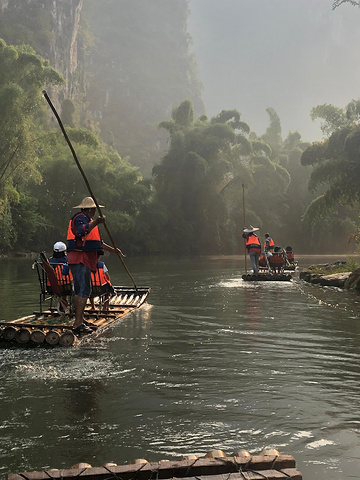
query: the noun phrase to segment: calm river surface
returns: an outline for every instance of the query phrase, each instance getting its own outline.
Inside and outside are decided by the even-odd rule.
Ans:
[[[241,257],[231,257],[169,258],[142,258],[126,259],[126,264],[138,285],[149,285],[153,289],[147,306],[127,317],[96,340],[80,347],[46,349],[8,347],[0,349],[0,476],[5,479],[9,473],[54,468],[67,468],[83,460],[97,467],[107,462],[126,463],[136,458],[145,458],[150,461],[179,458],[184,454],[203,454],[216,447],[230,454],[236,449],[245,448],[256,455],[267,445],[293,455],[304,479],[331,480],[360,478],[360,297],[334,289],[311,286],[299,281],[251,283],[240,280],[245,268]],[[31,268],[31,260],[4,260],[0,261],[2,275],[0,280],[1,322],[28,314],[37,308],[38,291],[36,274]],[[114,284],[130,284],[121,263],[115,258],[106,260]],[[327,261],[329,257],[298,257],[301,266]]]

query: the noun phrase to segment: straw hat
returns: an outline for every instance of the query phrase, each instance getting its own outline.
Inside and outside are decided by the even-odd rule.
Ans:
[[[246,233],[251,233],[259,230],[259,228],[255,227],[254,227],[251,225],[249,225],[249,227],[244,229],[243,232]]]
[[[87,209],[96,208],[96,205],[92,197],[85,197],[81,202],[80,204],[72,208],[76,208]],[[99,207],[103,208],[104,207],[103,205],[99,205]]]

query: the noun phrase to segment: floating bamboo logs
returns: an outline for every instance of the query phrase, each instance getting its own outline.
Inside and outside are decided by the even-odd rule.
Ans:
[[[56,345],[59,343],[60,337],[59,333],[55,330],[50,330],[46,333],[45,340],[49,345]]]
[[[232,453],[231,457],[250,457],[252,456],[248,450],[244,449],[240,449]]]
[[[75,340],[75,336],[73,332],[69,330],[65,330],[61,335],[59,339],[59,342],[60,346],[65,346],[65,347],[73,345],[73,344]]]
[[[43,331],[39,329],[33,329],[30,335],[30,340],[36,344],[40,344],[44,343],[45,339],[45,335]]]
[[[19,318],[9,322],[0,322],[0,339],[2,340],[24,345],[39,345],[44,344],[53,346],[58,345],[65,347],[80,343],[83,339],[79,334],[79,336],[74,333],[72,328],[73,320],[73,315],[61,315],[53,308],[32,312],[33,314]],[[139,308],[145,301],[150,291],[150,287],[140,287],[140,290],[126,287],[114,287],[117,294],[110,299],[110,306],[105,308],[100,301],[100,297],[95,298],[98,302],[95,309],[90,308],[86,308],[85,314],[87,319],[93,324],[92,330],[100,332],[114,322],[128,314],[134,309]]]
[[[17,330],[15,327],[11,326],[6,326],[8,327],[5,327],[2,333],[3,338],[8,341],[11,341],[15,339],[16,331]]]
[[[16,331],[15,338],[17,342],[21,344],[25,344],[29,342],[31,334],[29,329],[27,328],[22,327]]]
[[[226,457],[226,455],[222,450],[214,449],[210,451],[205,455],[205,458],[213,458]]]
[[[265,447],[260,453],[259,455],[270,455],[279,456],[280,454],[280,453],[277,449],[269,447]]]
[[[76,464],[71,467],[71,469],[84,469],[91,468],[93,467],[89,464],[85,462],[81,462],[77,464]]]

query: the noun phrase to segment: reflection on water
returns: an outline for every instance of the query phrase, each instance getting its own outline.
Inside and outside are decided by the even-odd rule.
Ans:
[[[202,455],[212,448],[220,448],[230,455],[237,448],[246,448],[255,454],[267,445],[277,447],[281,452],[293,454],[304,477],[322,480],[357,478],[360,465],[358,403],[360,392],[360,324],[358,318],[359,297],[335,289],[310,286],[300,282],[242,282],[243,264],[239,257],[205,257],[193,259],[165,258],[134,259],[127,264],[138,284],[150,285],[152,289],[149,304],[110,329],[94,342],[70,349],[17,348],[11,347],[0,350],[0,396],[1,402],[0,471],[3,476],[10,472],[67,467],[84,460],[95,466],[111,461],[125,463],[139,457],[154,461],[194,453]],[[37,289],[28,260],[12,262],[2,259],[3,275],[1,282],[2,320],[30,313],[36,307]],[[128,283],[121,266],[109,259],[106,263],[116,284]],[[310,258],[307,263],[316,263],[319,259]]]

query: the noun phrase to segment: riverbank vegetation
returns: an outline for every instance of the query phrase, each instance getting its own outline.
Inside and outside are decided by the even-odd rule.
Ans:
[[[359,261],[354,258],[350,257],[345,261],[339,261],[331,264],[315,265],[311,266],[307,269],[311,274],[318,275],[327,275],[336,274],[340,273],[353,272],[360,268]]]

